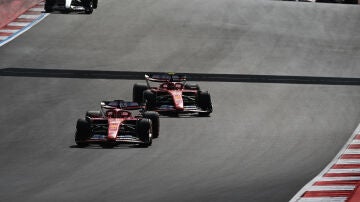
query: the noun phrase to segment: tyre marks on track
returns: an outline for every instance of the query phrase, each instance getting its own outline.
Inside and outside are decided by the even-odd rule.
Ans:
[[[220,74],[198,73],[178,73],[187,75],[187,80],[192,81],[221,82],[237,82],[260,83],[269,83],[292,84],[306,84],[329,85],[347,85],[360,86],[360,78],[332,77],[322,77],[300,76],[270,75],[260,75],[238,74]],[[88,70],[55,69],[24,68],[4,68],[0,70],[0,76],[29,77],[37,77],[60,78],[73,78],[96,79],[112,79],[135,80],[143,80],[146,73],[160,73],[158,72],[132,71],[110,71]]]
[[[352,202],[359,201],[360,197],[360,134],[360,124],[347,143],[330,164],[317,176],[300,190],[293,198],[290,202],[318,202],[322,201],[339,202]]]
[[[18,17],[16,19],[0,29],[0,47],[6,44],[25,32],[45,18],[49,14],[43,13],[44,2],[41,2],[28,10],[24,13]]]

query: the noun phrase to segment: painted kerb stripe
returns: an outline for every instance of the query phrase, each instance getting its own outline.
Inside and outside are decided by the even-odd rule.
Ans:
[[[318,186],[313,186],[318,182],[324,181],[324,176],[326,179],[334,177],[353,177],[360,176],[360,168],[336,169],[336,167],[340,165],[353,164],[358,164],[359,159],[344,158],[344,155],[357,155],[358,153],[351,149],[349,149],[352,145],[360,143],[359,139],[360,129],[360,123],[354,132],[347,142],[340,151],[330,163],[314,178],[301,189],[289,202],[318,201],[344,201],[348,200],[351,195],[345,195],[341,197],[337,197],[336,193],[329,193],[329,195],[325,197],[321,197],[321,195],[326,195],[326,193],[322,193]],[[314,190],[320,190],[320,192],[314,193]],[[335,189],[340,193],[342,189]],[[353,187],[357,190],[358,184]],[[342,188],[350,188],[346,186]],[[330,188],[324,188],[328,190]],[[352,179],[357,179],[356,177]],[[341,187],[340,185],[336,187]],[[330,195],[333,194],[333,197]],[[348,152],[348,154],[345,153]]]

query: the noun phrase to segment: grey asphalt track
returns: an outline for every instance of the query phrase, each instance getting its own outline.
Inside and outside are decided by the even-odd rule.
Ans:
[[[110,99],[131,99],[132,86],[137,80],[45,77],[25,77],[17,74],[10,76],[0,76],[1,110],[0,123],[0,201],[288,201],[300,188],[321,171],[345,143],[360,121],[360,90],[358,86],[227,82],[199,82],[201,87],[211,92],[215,111],[210,118],[162,118],[159,138],[148,148],[121,147],[112,149],[93,148],[75,148],[73,139],[76,120],[83,116],[86,110],[97,109],[100,101]],[[341,77],[358,78],[360,73],[360,11],[358,6],[251,0],[181,0],[109,0],[99,2],[99,8],[91,16],[72,13],[67,15],[55,13],[15,40],[0,49],[0,68],[24,68],[76,70],[128,71],[168,71],[198,73]]]

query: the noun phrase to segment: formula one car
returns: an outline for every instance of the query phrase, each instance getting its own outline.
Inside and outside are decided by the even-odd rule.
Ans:
[[[201,91],[199,86],[196,84],[190,84],[186,83],[186,75],[182,75],[170,73],[168,74],[159,74],[145,75],[146,84],[142,84],[136,83],[133,87],[133,101],[136,102],[145,104],[147,110],[151,110],[156,111],[162,114],[196,113],[200,116],[209,116],[213,111],[211,99],[210,94],[206,91]],[[151,87],[150,82],[157,82],[162,83],[157,87]]]
[[[92,13],[94,9],[96,9],[98,4],[98,0],[46,0],[45,3],[45,7],[44,5],[45,12],[51,12],[55,10],[64,11],[62,12],[75,11],[80,11],[84,10],[86,14],[90,14]]]
[[[143,147],[149,147],[152,143],[152,139],[159,137],[159,116],[157,112],[149,111],[145,111],[144,107],[135,102],[129,102],[121,100],[116,100],[112,101],[105,101],[101,102],[101,111],[87,111],[84,119],[78,119],[76,127],[75,140],[76,144],[80,147],[85,147],[91,144],[98,144],[104,147],[112,147],[121,144],[137,144]],[[139,110],[140,114],[133,116],[130,110]]]

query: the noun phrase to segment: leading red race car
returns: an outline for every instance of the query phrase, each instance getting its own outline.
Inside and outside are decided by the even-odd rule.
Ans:
[[[156,111],[163,114],[168,113],[180,114],[181,113],[198,113],[199,116],[209,116],[213,111],[211,99],[209,92],[205,91],[201,91],[199,86],[196,84],[190,84],[186,83],[186,75],[183,75],[170,73],[168,74],[146,74],[145,76],[146,84],[142,84],[136,83],[133,87],[133,101],[140,103],[145,103],[147,110],[151,110]],[[158,82],[162,84],[156,87],[151,87],[150,82]]]
[[[91,144],[99,144],[105,147],[110,147],[121,144],[137,144],[144,147],[149,147],[152,143],[152,139],[159,137],[159,116],[157,112],[149,111],[145,111],[144,107],[135,102],[128,102],[121,100],[115,100],[113,101],[105,101],[101,102],[101,111],[88,111],[85,116],[85,119],[79,119],[76,126],[75,141],[79,147],[85,147]],[[139,110],[139,114],[134,117],[130,111],[131,110]]]

